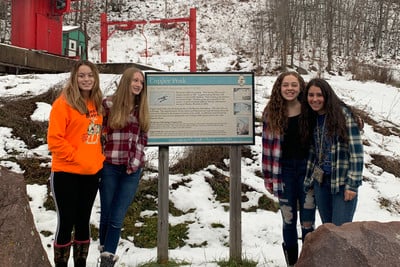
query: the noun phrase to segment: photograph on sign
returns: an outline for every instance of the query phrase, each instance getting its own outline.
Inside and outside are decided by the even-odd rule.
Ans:
[[[148,136],[148,146],[193,145],[209,145],[213,144],[226,145],[250,145],[254,144],[254,74],[250,72],[186,73],[154,72],[146,72],[146,81],[151,124]]]

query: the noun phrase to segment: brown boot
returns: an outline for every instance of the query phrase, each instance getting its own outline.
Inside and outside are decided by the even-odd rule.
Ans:
[[[55,267],[67,267],[70,254],[70,250],[72,242],[69,242],[69,243],[62,245],[54,243],[54,257]]]
[[[90,242],[90,240],[82,241],[74,240],[73,246],[73,250],[74,266],[77,267],[86,267],[86,259],[87,259]]]

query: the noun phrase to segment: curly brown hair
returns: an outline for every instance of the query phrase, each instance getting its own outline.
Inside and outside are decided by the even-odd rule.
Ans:
[[[302,96],[305,89],[305,83],[303,78],[297,72],[293,71],[288,71],[280,74],[277,78],[273,86],[269,102],[264,109],[263,114],[263,120],[268,122],[268,128],[269,130],[278,134],[282,134],[287,127],[288,122],[287,105],[287,101],[282,97],[281,93],[281,89],[282,83],[285,77],[291,75],[297,78],[300,86],[300,93],[298,97],[299,101]]]

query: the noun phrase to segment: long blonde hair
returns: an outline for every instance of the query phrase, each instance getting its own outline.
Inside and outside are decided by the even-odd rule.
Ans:
[[[109,125],[112,129],[120,129],[126,126],[128,122],[129,115],[138,105],[138,112],[139,124],[141,131],[146,132],[149,130],[150,124],[149,111],[147,97],[147,88],[145,82],[144,75],[142,71],[134,67],[130,67],[125,70],[121,78],[117,88],[115,92],[112,97],[113,106],[111,107],[108,121]],[[141,92],[138,96],[133,95],[130,88],[131,83],[133,76],[136,72],[140,73],[143,77],[143,88]]]
[[[86,100],[81,93],[81,91],[78,85],[78,73],[79,67],[84,65],[89,67],[93,74],[94,79],[95,79],[93,87],[89,94],[89,101],[92,101],[98,113],[102,114],[103,110],[102,105],[102,101],[103,95],[100,88],[99,72],[95,64],[85,60],[74,63],[70,73],[70,77],[68,81],[61,92],[70,106],[78,111],[82,114],[87,114],[88,112]]]

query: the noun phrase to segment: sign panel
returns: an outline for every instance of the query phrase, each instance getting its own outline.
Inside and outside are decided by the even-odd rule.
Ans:
[[[149,146],[172,145],[210,145],[214,144],[223,145],[254,145],[254,74],[250,72],[224,72],[190,73],[146,72],[146,80],[151,121],[148,143]]]

